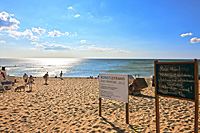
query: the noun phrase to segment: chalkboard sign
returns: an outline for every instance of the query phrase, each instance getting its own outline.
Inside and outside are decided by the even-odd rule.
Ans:
[[[156,86],[157,94],[165,96],[168,96],[178,98],[182,98],[186,99],[195,100],[195,66],[194,62],[181,62],[183,63],[175,62],[158,62],[157,61],[155,71],[156,69],[155,75],[156,73]]]

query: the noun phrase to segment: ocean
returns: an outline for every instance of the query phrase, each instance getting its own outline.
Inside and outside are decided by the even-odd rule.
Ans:
[[[35,77],[41,77],[47,72],[48,72],[50,77],[60,76],[59,75],[62,70],[63,73],[63,77],[87,77],[91,76],[96,77],[101,73],[120,74],[127,74],[131,75],[140,74],[141,77],[149,77],[154,74],[154,63],[155,59],[95,59],[63,58],[0,58],[0,67],[5,66],[8,75],[21,76],[25,73],[29,75],[33,75]],[[167,61],[165,62],[174,61],[194,61],[191,59],[158,59],[158,61]],[[199,66],[200,69],[200,62],[198,62]]]

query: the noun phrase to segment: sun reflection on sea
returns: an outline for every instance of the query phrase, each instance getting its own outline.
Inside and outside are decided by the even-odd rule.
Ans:
[[[75,67],[74,66],[79,64],[82,60],[83,59],[73,58],[30,58],[32,59],[27,59],[28,64],[31,67],[26,67],[26,70],[33,74],[33,75],[35,74],[37,76],[42,76],[47,72],[48,72],[50,76],[59,76],[59,75],[61,71],[65,74],[68,72],[69,72],[71,67]],[[63,75],[65,76],[67,75]]]
[[[72,64],[80,61],[80,59],[72,58],[34,58],[31,60],[35,60],[38,64],[46,66],[59,66]]]

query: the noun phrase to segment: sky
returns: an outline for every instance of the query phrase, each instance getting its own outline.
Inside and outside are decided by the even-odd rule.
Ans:
[[[132,58],[136,59],[145,58],[157,58],[155,59],[163,58],[167,59],[174,58],[200,58],[200,0],[56,0],[0,0],[0,57],[29,58],[46,57],[53,58]]]

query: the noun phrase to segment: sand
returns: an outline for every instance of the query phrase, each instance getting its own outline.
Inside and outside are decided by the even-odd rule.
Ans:
[[[99,117],[99,99],[98,88],[99,86],[98,79],[76,78],[70,78],[66,77],[62,80],[58,78],[49,78],[48,85],[44,85],[44,79],[36,77],[33,87],[33,91],[29,93],[29,89],[27,86],[25,92],[15,92],[9,89],[5,94],[0,92],[0,132],[65,132],[74,133],[72,132],[83,133],[114,132],[118,133],[129,132],[139,132],[152,133],[156,132],[155,99],[154,88],[149,85],[149,87],[142,90],[141,95],[137,96],[129,96],[129,124],[126,124],[125,111],[125,103],[118,102],[106,99],[102,99],[102,117]],[[160,132],[194,132],[194,102],[187,101],[169,98],[160,97]],[[18,77],[14,87],[15,88],[20,85],[23,85],[22,77]],[[150,85],[149,78],[147,79],[147,80]]]

